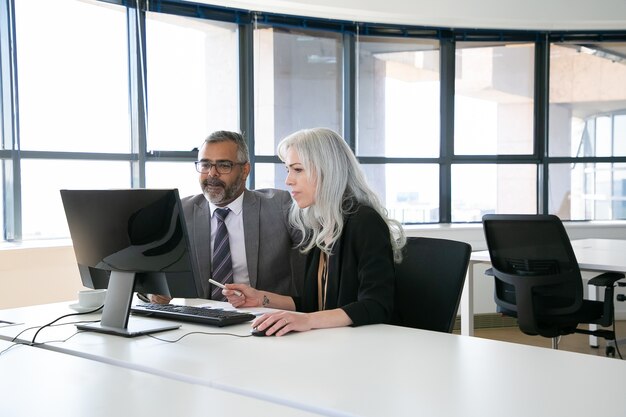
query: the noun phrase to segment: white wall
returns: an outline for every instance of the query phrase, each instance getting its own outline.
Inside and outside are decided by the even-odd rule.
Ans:
[[[65,244],[50,246],[36,246],[30,245],[20,246],[3,242],[0,246],[0,309],[63,301],[73,300],[77,298],[77,291],[83,289],[80,279],[72,246]]]
[[[336,19],[349,21],[460,28],[526,29],[539,30],[593,29],[622,30],[626,28],[626,0],[604,0],[597,2],[586,0],[439,0],[287,0],[195,0],[203,3],[254,11],[263,11],[282,14]]]

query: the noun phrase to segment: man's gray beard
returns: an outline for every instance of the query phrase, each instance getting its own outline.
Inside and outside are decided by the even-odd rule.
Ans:
[[[224,187],[219,193],[215,193],[211,194],[207,189],[203,187],[203,194],[207,200],[216,205],[222,204],[222,203],[227,201],[229,202],[235,199],[241,187],[241,182],[242,175],[240,174],[237,178],[235,182],[229,187]]]

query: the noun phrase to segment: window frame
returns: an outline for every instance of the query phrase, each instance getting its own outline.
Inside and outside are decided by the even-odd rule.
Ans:
[[[394,158],[371,156],[357,157],[360,162],[370,164],[439,164],[439,223],[451,223],[451,168],[453,164],[533,164],[537,166],[537,213],[546,214],[549,210],[549,164],[564,163],[626,163],[626,156],[610,157],[551,157],[548,153],[548,124],[550,44],[554,42],[626,42],[626,30],[602,31],[561,31],[503,30],[427,27],[332,20],[302,16],[290,16],[174,0],[96,0],[122,6],[126,8],[129,57],[129,100],[131,119],[131,151],[127,154],[109,154],[74,152],[21,151],[19,145],[19,96],[17,84],[17,67],[15,29],[14,0],[0,0],[0,112],[2,121],[0,159],[2,163],[4,241],[22,240],[20,163],[24,159],[38,158],[53,159],[120,160],[131,162],[131,187],[142,188],[146,183],[145,163],[159,161],[192,162],[197,158],[194,151],[146,151],[146,128],[147,124],[145,46],[146,4],[149,11],[238,24],[239,34],[239,110],[240,130],[246,133],[249,144],[251,163],[281,163],[277,155],[255,155],[253,45],[255,21],[267,26],[307,28],[341,33],[343,44],[343,135],[351,148],[355,149],[357,129],[356,111],[357,75],[356,40],[359,36],[437,39],[440,43],[440,155],[436,158]],[[533,153],[524,155],[456,155],[454,151],[454,113],[455,45],[459,42],[532,42],[535,46],[533,130]],[[249,175],[249,187],[254,188],[256,180],[254,170]]]

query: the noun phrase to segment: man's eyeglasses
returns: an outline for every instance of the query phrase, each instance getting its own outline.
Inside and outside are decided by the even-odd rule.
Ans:
[[[200,173],[206,174],[210,172],[212,167],[215,167],[219,174],[230,174],[234,165],[245,165],[246,163],[227,161],[225,161],[217,161],[216,163],[212,163],[208,161],[196,161],[195,164],[196,170]]]

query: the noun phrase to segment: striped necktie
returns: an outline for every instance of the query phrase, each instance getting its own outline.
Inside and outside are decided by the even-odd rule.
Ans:
[[[212,278],[215,280],[224,284],[233,282],[233,275],[232,262],[229,242],[228,231],[225,224],[225,219],[231,210],[227,208],[222,209],[218,208],[213,212],[217,218],[217,231],[214,239],[212,265]],[[211,299],[221,301],[227,300],[222,294],[222,289],[213,285],[211,293]]]

